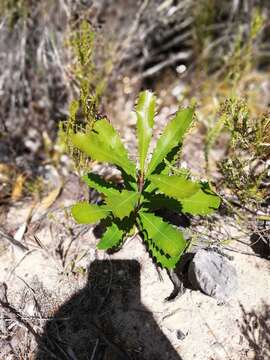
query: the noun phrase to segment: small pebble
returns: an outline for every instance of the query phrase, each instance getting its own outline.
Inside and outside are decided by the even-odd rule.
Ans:
[[[179,328],[176,332],[177,339],[180,340],[184,340],[186,338],[187,334],[184,334]]]

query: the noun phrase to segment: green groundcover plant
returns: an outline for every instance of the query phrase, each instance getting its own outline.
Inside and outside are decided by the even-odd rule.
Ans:
[[[151,255],[160,266],[169,269],[174,268],[180,259],[187,246],[187,242],[182,232],[163,218],[156,214],[158,209],[165,208],[174,212],[202,215],[210,214],[220,206],[220,199],[210,188],[208,183],[191,180],[188,172],[178,172],[176,176],[171,170],[176,156],[181,148],[184,136],[191,127],[194,112],[192,108],[188,108],[179,110],[165,128],[158,140],[150,161],[147,156],[152,135],[155,113],[155,96],[149,91],[143,91],[139,96],[136,107],[138,148],[138,166],[128,158],[128,154],[118,134],[106,118],[95,121],[91,130],[84,132],[74,132],[69,135],[74,146],[94,160],[115,165],[122,172],[123,188],[119,189],[116,184],[106,181],[96,173],[89,173],[82,177],[87,185],[102,194],[104,198],[100,205],[85,201],[75,204],[71,211],[73,217],[79,224],[94,224],[102,219],[106,225],[106,229],[97,247],[104,250],[119,248],[127,237],[137,228]]]

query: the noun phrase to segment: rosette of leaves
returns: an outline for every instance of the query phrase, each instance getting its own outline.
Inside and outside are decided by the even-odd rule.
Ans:
[[[74,218],[80,224],[92,224],[104,219],[107,227],[97,247],[104,250],[120,247],[133,230],[137,228],[151,255],[159,265],[168,269],[174,268],[188,245],[182,232],[177,228],[156,214],[157,210],[161,208],[166,208],[176,212],[204,215],[210,214],[219,207],[220,201],[219,197],[212,191],[207,183],[191,180],[187,174],[171,175],[171,166],[175,156],[180,150],[185,135],[191,126],[193,117],[193,109],[189,108],[179,110],[168,124],[158,140],[150,160],[148,156],[149,145],[151,140],[155,114],[155,97],[150,91],[143,91],[139,96],[135,110],[137,117],[138,165],[131,161],[125,148],[118,134],[108,120],[104,119],[96,121],[92,129],[86,133],[80,132],[71,134],[71,140],[74,146],[94,160],[114,165],[122,172],[123,186],[121,190],[114,184],[106,181],[99,175],[92,173],[86,174],[83,178],[90,188],[94,189],[103,195],[103,202],[99,205],[84,201],[74,205],[71,211]]]

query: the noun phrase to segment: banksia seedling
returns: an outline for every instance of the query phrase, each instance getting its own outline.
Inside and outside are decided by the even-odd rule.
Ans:
[[[207,183],[191,180],[188,174],[172,175],[171,169],[174,158],[181,148],[185,135],[191,126],[193,117],[193,109],[189,108],[179,110],[168,124],[158,140],[150,161],[148,161],[148,155],[149,145],[151,140],[155,114],[155,97],[150,91],[145,91],[140,94],[135,110],[137,115],[138,161],[138,166],[130,160],[127,152],[118,134],[110,123],[105,118],[95,122],[92,129],[85,133],[79,132],[70,134],[74,146],[94,160],[115,165],[122,173],[124,187],[121,191],[112,183],[106,181],[97,174],[89,173],[82,177],[88,186],[103,194],[104,200],[101,205],[91,204],[86,201],[75,204],[71,211],[74,218],[80,224],[93,224],[105,218],[107,227],[97,247],[106,250],[120,247],[136,226],[151,255],[160,266],[169,269],[174,268],[180,259],[187,245],[184,235],[180,230],[156,214],[156,210],[163,208],[183,213],[202,215],[210,214],[219,207],[220,201],[219,197],[212,191]]]

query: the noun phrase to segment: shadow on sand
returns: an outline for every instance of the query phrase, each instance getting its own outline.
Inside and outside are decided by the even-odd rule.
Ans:
[[[259,312],[254,310],[247,312],[241,303],[240,305],[242,312],[242,321],[240,327],[243,336],[247,339],[250,349],[254,351],[254,360],[265,360],[270,359],[270,308],[269,304],[262,303],[262,308]]]
[[[41,341],[35,359],[40,360],[56,359],[73,360],[131,360],[182,360],[160,329],[149,310],[142,305],[140,297],[140,264],[134,260],[123,260],[101,261],[95,260],[89,268],[88,281],[85,287],[73,296],[55,313],[54,318],[46,323]]]

